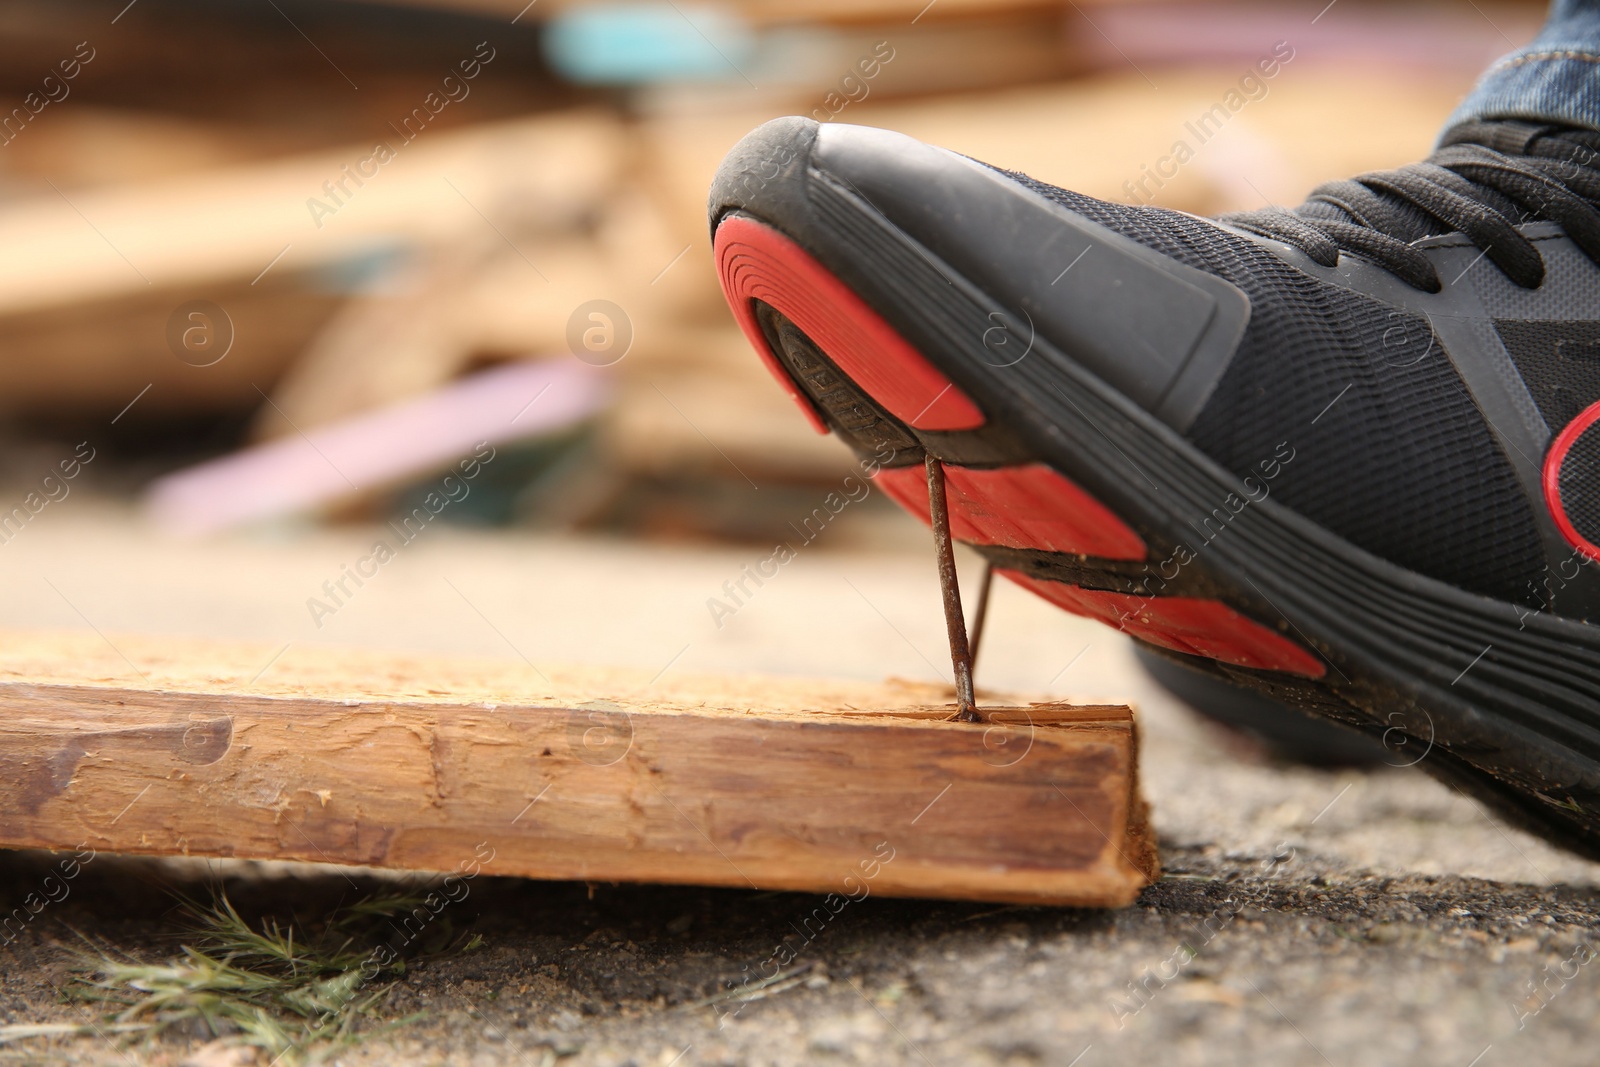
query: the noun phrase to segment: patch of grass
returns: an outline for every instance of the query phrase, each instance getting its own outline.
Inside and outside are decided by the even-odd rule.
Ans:
[[[334,909],[311,930],[299,923],[264,919],[254,926],[244,920],[221,887],[213,885],[206,900],[179,897],[183,928],[178,955],[155,964],[101,947],[86,953],[65,993],[73,999],[95,1005],[101,1014],[97,1027],[148,1042],[173,1031],[258,1047],[274,1065],[300,1064],[357,1041],[362,1034],[412,1021],[412,1017],[381,1021],[374,1012],[406,967],[405,958],[378,948],[390,939],[392,919],[418,912],[424,897],[411,894],[376,895]],[[434,917],[422,957],[472,950],[482,943],[478,936],[461,945],[446,915]]]

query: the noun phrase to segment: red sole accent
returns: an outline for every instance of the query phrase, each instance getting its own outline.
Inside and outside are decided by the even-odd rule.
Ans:
[[[1283,672],[1318,679],[1326,673],[1326,666],[1302,647],[1217,601],[1186,597],[1149,597],[1076,587],[1058,582],[1035,579],[1013,571],[1000,570],[1002,574],[1054,604],[1076,614],[1098,619],[1144,640],[1177,652],[1213,659],[1242,667]]]
[[[828,431],[813,403],[799,390],[769,347],[755,316],[752,300],[760,299],[787,317],[829,356],[847,376],[898,419],[916,429],[935,431],[975,430],[986,421],[980,409],[853,292],[799,246],[774,229],[747,218],[737,217],[724,221],[715,232],[714,247],[723,294],[750,343],[820,432]]]
[[[945,466],[948,503],[953,538],[967,543],[1049,551],[1120,560],[1142,560],[1147,548],[1139,535],[1082,488],[1042,463],[993,470]],[[889,496],[931,525],[925,470],[920,466],[883,469],[874,477]]]

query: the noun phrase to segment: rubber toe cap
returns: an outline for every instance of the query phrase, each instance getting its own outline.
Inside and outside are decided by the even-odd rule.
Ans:
[[[1072,360],[1181,431],[1198,415],[1242,335],[1249,316],[1248,298],[1231,284],[1162,255],[1051,201],[1000,172],[965,157],[890,131],[842,124],[823,125],[798,117],[772,120],[745,136],[726,157],[713,183],[709,208],[713,227],[731,210],[746,211],[780,228],[848,279],[851,251],[814,208],[813,184],[826,182],[922,248],[924,255],[946,267],[951,284],[971,284],[994,306],[993,329],[967,341],[973,359],[993,367],[1021,358],[1041,335]]]

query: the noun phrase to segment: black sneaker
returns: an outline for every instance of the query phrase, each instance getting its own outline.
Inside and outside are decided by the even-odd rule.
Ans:
[[[1015,581],[1068,610],[1102,619],[1141,640],[1208,663],[1222,678],[1427,754],[1418,764],[1576,852],[1600,859],[1600,627],[1600,409],[1600,134],[1513,122],[1458,126],[1428,162],[1321,187],[1306,205],[1205,220],[1173,211],[1101,202],[881,130],[788,118],[764,124],[731,150],[711,189],[710,216],[724,293],[751,342],[814,422],[882,466],[877,484],[926,520],[925,451],[945,462],[953,530]]]
[[[1218,729],[1225,738],[1239,740],[1272,760],[1326,768],[1373,768],[1385,765],[1406,767],[1424,753],[1398,732],[1377,739],[1340,723],[1316,716],[1230,681],[1213,667],[1211,660],[1187,655],[1137,642],[1134,655],[1141,668],[1168,693]]]

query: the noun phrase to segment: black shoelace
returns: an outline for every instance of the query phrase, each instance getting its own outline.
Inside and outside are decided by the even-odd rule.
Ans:
[[[1531,289],[1541,285],[1546,267],[1535,245],[1515,227],[1532,221],[1554,221],[1593,262],[1600,263],[1600,133],[1519,122],[1467,122],[1450,130],[1439,150],[1424,162],[1318,186],[1305,204],[1293,211],[1271,208],[1222,216],[1223,222],[1297,247],[1323,266],[1334,266],[1341,251],[1374,261],[1417,289],[1438,293],[1443,285],[1433,263],[1412,242],[1459,231],[1516,284]]]

